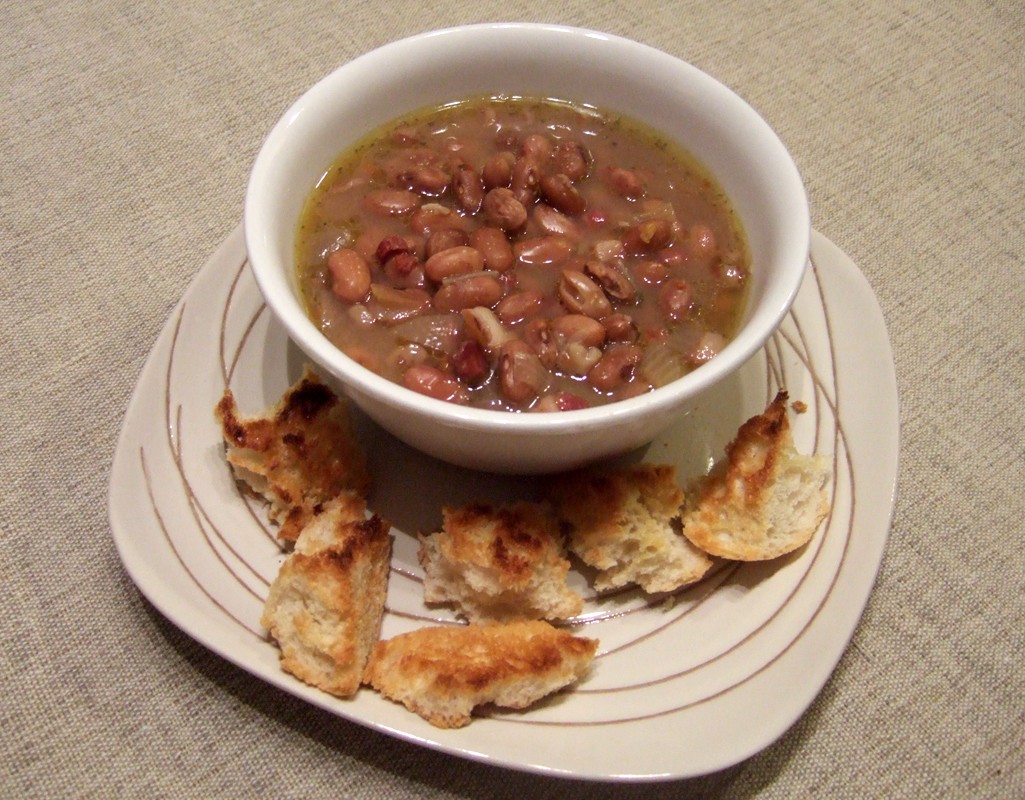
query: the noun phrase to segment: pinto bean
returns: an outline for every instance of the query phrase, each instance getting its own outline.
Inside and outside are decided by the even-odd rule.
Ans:
[[[581,214],[586,208],[586,201],[571,181],[565,174],[559,173],[552,175],[545,175],[539,179],[539,184],[540,193],[547,202],[556,209],[564,213],[574,216]]]
[[[533,350],[522,340],[512,340],[501,347],[498,367],[501,391],[504,397],[511,402],[518,405],[526,404],[538,397],[547,387],[550,378],[549,373]]]
[[[476,214],[481,208],[485,192],[485,185],[480,175],[471,167],[464,165],[457,169],[452,180],[453,192],[462,210],[469,214]]]
[[[543,264],[548,265],[559,265],[573,254],[573,244],[568,238],[561,236],[545,236],[520,240],[513,245],[513,251],[517,260],[522,263],[533,265]]]
[[[575,239],[579,238],[580,234],[579,228],[576,222],[565,214],[544,203],[537,203],[531,210],[532,222],[546,234],[565,236]]]
[[[462,229],[465,225],[462,217],[446,206],[435,202],[423,205],[412,212],[409,221],[409,227],[414,231],[422,235],[428,235],[433,231],[441,229]]]
[[[433,398],[459,404],[467,404],[469,400],[469,393],[456,376],[452,374],[426,364],[419,364],[404,370],[402,382],[406,388]]]
[[[383,268],[385,274],[394,286],[398,288],[407,288],[422,287],[426,281],[423,262],[411,252],[399,252],[392,256],[384,263]]]
[[[569,312],[588,316],[597,319],[604,317],[612,312],[611,304],[601,288],[583,273],[571,270],[563,270],[558,289],[559,297],[562,304]]]
[[[603,392],[612,392],[632,380],[636,367],[643,355],[643,351],[640,347],[630,344],[624,344],[610,348],[589,372],[587,378],[589,383],[597,390]]]
[[[636,279],[648,284],[658,285],[666,281],[670,275],[670,269],[668,265],[660,261],[650,260],[644,260],[634,264],[632,268],[633,273]]]
[[[454,355],[452,361],[455,374],[462,380],[468,383],[478,384],[486,377],[490,370],[484,349],[478,342],[471,340],[465,340]]]
[[[644,184],[640,177],[633,171],[618,167],[612,167],[606,171],[606,180],[611,189],[621,196],[633,199],[642,196],[644,192]]]
[[[507,293],[515,291],[519,288],[520,280],[516,273],[513,271],[509,271],[505,272],[499,272],[495,273],[495,277],[502,284],[504,292]]]
[[[607,296],[623,303],[633,303],[636,298],[636,290],[630,281],[629,277],[620,269],[602,261],[593,260],[586,262],[584,270],[587,275],[600,285]]]
[[[449,175],[442,168],[432,165],[417,165],[401,173],[397,180],[403,187],[423,195],[432,196],[438,196],[444,193],[448,187],[451,179]]]
[[[521,154],[526,157],[533,159],[539,163],[545,160],[551,156],[553,151],[553,144],[551,139],[547,135],[539,133],[533,133],[524,138],[521,144]]]
[[[487,269],[500,272],[504,272],[513,266],[515,258],[511,244],[502,229],[488,226],[474,229],[469,235],[469,244],[482,254]]]
[[[404,237],[392,234],[382,238],[378,244],[375,251],[375,255],[379,263],[383,264],[390,258],[398,253],[409,252],[413,249]]]
[[[715,235],[711,228],[704,224],[698,224],[691,227],[687,235],[687,239],[691,250],[696,254],[704,256],[713,254],[716,250],[717,244]]]
[[[327,260],[327,265],[332,277],[332,291],[340,299],[346,302],[353,303],[363,300],[370,290],[371,282],[371,273],[367,261],[356,251],[349,248],[332,251]]]
[[[497,305],[495,311],[498,317],[503,323],[512,324],[535,314],[542,308],[544,301],[544,296],[540,291],[529,289],[506,295]]]
[[[484,259],[481,252],[472,247],[464,245],[447,248],[433,255],[425,262],[424,267],[427,277],[436,282],[440,282],[449,277],[481,271],[484,267]]]
[[[553,156],[555,171],[564,174],[575,183],[585,178],[590,168],[591,158],[590,154],[580,142],[573,140],[562,140],[557,144]]]
[[[639,337],[639,332],[636,323],[627,313],[614,313],[602,318],[601,323],[605,330],[608,341],[625,342],[635,342]]]
[[[400,189],[377,189],[366,193],[364,200],[364,207],[371,213],[386,216],[401,216],[411,213],[420,206],[421,200],[419,195],[411,191]]]
[[[436,254],[448,249],[460,246],[465,246],[468,242],[468,237],[462,230],[455,228],[441,228],[431,232],[427,237],[425,253],[428,259]]]
[[[489,158],[485,163],[481,174],[485,189],[490,189],[509,186],[512,176],[512,170],[516,160],[515,154],[507,150],[498,152]]]
[[[483,210],[488,220],[494,225],[505,231],[516,231],[523,227],[527,220],[527,212],[525,206],[516,196],[511,189],[498,187],[490,190],[485,196],[483,203]]]
[[[581,314],[568,314],[551,319],[550,329],[556,340],[557,344],[579,343],[589,347],[599,347],[604,343],[606,336],[606,330],[602,322]]]
[[[484,274],[475,274],[446,281],[434,295],[433,304],[440,311],[457,311],[478,306],[487,307],[493,306],[502,298],[503,288],[500,282],[494,277]]]
[[[548,369],[552,369],[555,365],[558,352],[552,333],[550,320],[542,318],[531,319],[523,328],[523,340],[539,358],[543,365]]]
[[[536,201],[538,194],[538,189],[541,178],[541,170],[536,160],[528,156],[523,156],[517,160],[513,167],[510,187],[515,196],[524,206],[528,206]]]

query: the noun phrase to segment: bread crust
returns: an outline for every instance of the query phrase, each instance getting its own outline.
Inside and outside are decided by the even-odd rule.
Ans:
[[[279,525],[279,538],[293,542],[320,505],[346,489],[365,496],[371,485],[365,457],[354,434],[347,403],[340,398],[307,367],[301,379],[287,390],[279,402],[260,415],[247,416],[240,414],[233,393],[227,388],[215,409],[226,446],[226,455],[236,477],[248,491],[268,501],[270,519]]]
[[[675,466],[643,463],[611,471],[580,471],[560,476],[553,484],[550,495],[553,505],[566,526],[569,549],[585,563],[598,570],[594,587],[604,590],[635,584],[651,594],[671,591],[702,578],[715,562],[680,534],[679,520],[684,494],[677,484]]]
[[[473,709],[486,704],[517,709],[527,708],[542,698],[580,680],[589,670],[598,644],[596,640],[574,636],[543,621],[534,620],[494,624],[472,624],[465,626],[437,626],[422,628],[377,643],[364,676],[365,682],[386,697],[403,705],[438,728],[457,728],[471,723]]]
[[[787,411],[788,392],[781,391],[762,413],[746,420],[726,449],[726,458],[708,477],[699,481],[689,495],[682,521],[684,535],[698,547],[713,555],[733,560],[750,561],[773,559],[798,549],[810,540],[829,511],[828,488],[831,477],[830,465],[826,457],[802,455],[795,449]]]
[[[269,591],[261,621],[279,647],[281,668],[305,682],[339,697],[350,697],[358,690],[367,660],[379,636],[386,598],[392,543],[389,524],[377,516],[353,520],[348,498],[342,496],[315,515],[299,536],[293,553],[285,560]]]
[[[566,585],[570,564],[565,557],[558,521],[550,507],[543,503],[518,502],[502,506],[481,503],[443,508],[443,530],[427,536],[420,534],[419,560],[425,572],[424,596],[427,603],[454,603],[461,614],[471,621],[501,621],[513,619],[566,619],[581,613],[584,599]]]

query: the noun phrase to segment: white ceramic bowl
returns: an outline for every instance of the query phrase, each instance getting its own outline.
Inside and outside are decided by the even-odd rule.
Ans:
[[[412,446],[450,462],[486,471],[514,473],[550,472],[577,466],[644,445],[690,408],[701,393],[737,369],[764,344],[789,309],[803,277],[809,248],[810,222],[806,195],[798,171],[782,143],[760,116],[728,88],[691,65],[646,45],[593,31],[536,24],[486,24],[430,32],[381,47],[338,68],[304,94],[271,130],[253,166],[245,202],[244,225],[249,261],[267,303],[292,338],[310,359],[339,381],[350,398],[376,422]],[[351,144],[371,130],[413,109],[490,93],[557,98],[586,103],[634,117],[672,137],[712,171],[732,201],[746,231],[752,256],[752,279],[746,315],[738,335],[717,357],[677,381],[639,397],[591,409],[549,413],[514,413],[467,408],[422,396],[372,373],[336,349],[309,319],[297,298],[293,256],[298,220],[305,200],[331,163]]]

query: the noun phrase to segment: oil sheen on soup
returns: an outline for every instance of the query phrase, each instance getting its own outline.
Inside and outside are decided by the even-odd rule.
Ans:
[[[545,99],[487,97],[426,109],[384,126],[343,154],[321,180],[302,213],[297,246],[297,271],[306,312],[334,344],[365,367],[412,390],[449,402],[507,411],[571,411],[629,398],[669,383],[715,357],[737,329],[744,307],[751,260],[739,221],[715,180],[681,148],[634,120],[595,108]]]

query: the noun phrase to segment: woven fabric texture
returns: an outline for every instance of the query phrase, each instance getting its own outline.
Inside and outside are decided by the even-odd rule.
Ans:
[[[1024,797],[1025,785],[1025,567],[1016,560],[1025,530],[1025,92],[1025,7],[1017,0],[753,4],[734,0],[614,3],[607,0],[380,2],[357,0],[277,2],[30,0],[0,7],[0,143],[0,340],[3,490],[0,494],[0,794],[6,797],[569,798]],[[107,480],[124,412],[147,353],[173,307],[211,252],[240,221],[248,171],[266,132],[295,97],[331,68],[390,40],[446,25],[497,20],[545,21],[590,27],[637,39],[690,61],[738,91],[767,119],[788,146],[806,181],[815,227],[843,249],[868,277],[885,314],[896,360],[902,433],[898,501],[882,571],[853,641],[817,701],[780,740],[754,757],[717,775],[666,784],[604,786],[518,774],[433,753],[350,724],[267,687],[182,634],[147,603],[121,567],[107,520]]]

